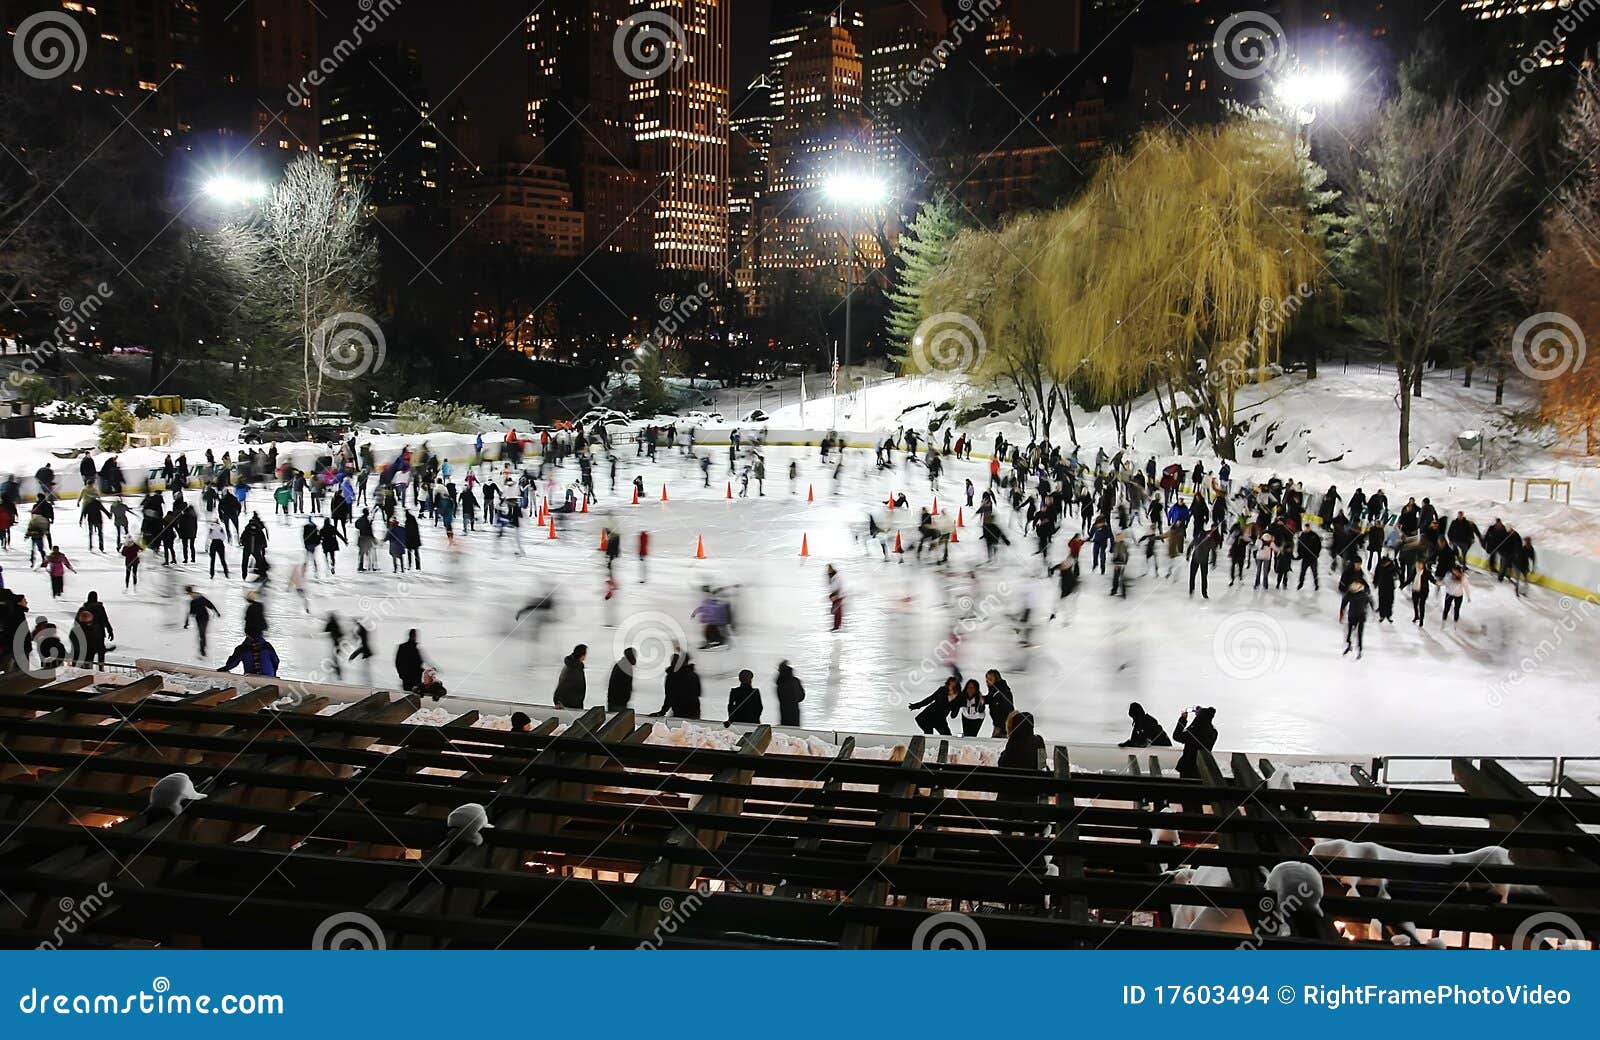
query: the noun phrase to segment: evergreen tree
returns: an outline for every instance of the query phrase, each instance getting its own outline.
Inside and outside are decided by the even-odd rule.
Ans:
[[[943,267],[952,242],[962,229],[955,203],[942,196],[932,201],[921,210],[902,237],[896,254],[897,284],[888,294],[890,306],[888,326],[894,361],[903,365],[916,330],[930,313],[923,305],[929,280]]]

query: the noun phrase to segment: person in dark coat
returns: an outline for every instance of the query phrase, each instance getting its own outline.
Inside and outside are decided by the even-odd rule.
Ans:
[[[74,653],[74,660],[81,665],[98,664],[103,668],[108,644],[116,638],[104,606],[99,600],[96,592],[90,591],[75,615],[76,628],[82,632],[82,642],[80,646],[75,632],[73,640],[76,650],[82,650],[81,655]]]
[[[1171,747],[1172,742],[1165,730],[1154,717],[1146,712],[1138,702],[1131,702],[1127,712],[1132,722],[1132,731],[1129,739],[1119,744],[1120,747]]]
[[[417,630],[411,629],[405,642],[398,646],[395,656],[395,668],[404,690],[408,692],[416,690],[421,683],[423,671],[423,660],[418,641]]]
[[[1039,771],[1039,752],[1044,743],[1035,733],[1033,715],[1026,712],[1013,712],[1007,722],[1007,743],[998,760],[998,767],[1034,771]]]
[[[699,720],[700,716],[701,683],[692,661],[687,654],[679,652],[673,656],[664,680],[664,703],[657,715],[669,715],[681,719]]]
[[[948,720],[959,712],[961,700],[961,682],[959,676],[952,676],[925,699],[909,704],[908,708],[916,712],[915,720],[924,733],[951,735]]]
[[[1391,623],[1397,587],[1400,579],[1399,567],[1395,558],[1386,556],[1380,559],[1373,573],[1373,582],[1377,590],[1379,621]]]
[[[578,644],[564,660],[553,697],[554,704],[558,707],[577,709],[583,709],[586,692],[586,682],[583,668],[587,650],[586,644]]]
[[[985,697],[992,725],[992,736],[1000,737],[1005,735],[1006,722],[1016,708],[1013,694],[1008,684],[997,670],[991,669],[985,673],[986,692]]]
[[[1183,712],[1173,730],[1173,738],[1185,747],[1177,766],[1178,776],[1191,779],[1199,779],[1198,754],[1202,748],[1208,751],[1214,748],[1218,735],[1213,723],[1215,712],[1215,707],[1200,707],[1195,709],[1195,718],[1191,723],[1189,711]]]
[[[786,659],[779,664],[774,685],[780,712],[779,726],[801,727],[800,704],[805,698],[804,686],[793,671]]]
[[[729,723],[760,724],[763,705],[760,691],[753,687],[753,673],[748,668],[739,672],[739,685],[730,690],[728,703]]]
[[[634,669],[637,662],[637,652],[635,648],[629,647],[624,650],[623,657],[616,662],[610,674],[607,689],[607,710],[613,713],[627,709],[631,700],[633,688]]]
[[[1346,623],[1346,644],[1343,653],[1350,654],[1353,640],[1358,659],[1364,652],[1364,628],[1368,611],[1374,603],[1371,592],[1363,581],[1357,580],[1349,584],[1341,599],[1340,618]]]

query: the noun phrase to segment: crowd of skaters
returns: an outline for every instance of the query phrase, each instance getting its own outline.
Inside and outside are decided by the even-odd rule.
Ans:
[[[1533,541],[1497,519],[1483,531],[1460,511],[1447,520],[1426,496],[1394,508],[1383,491],[1309,495],[1301,485],[1277,478],[1234,486],[1230,463],[1138,467],[1123,453],[1097,452],[1092,462],[1044,442],[1016,445],[996,435],[986,487],[964,481],[964,505],[974,511],[989,560],[1010,540],[997,513],[1004,504],[1067,597],[1082,583],[1081,549],[1090,547],[1090,569],[1110,574],[1110,593],[1126,597],[1134,545],[1142,545],[1146,575],[1169,578],[1186,562],[1190,594],[1209,598],[1210,573],[1228,556],[1230,585],[1251,579],[1258,590],[1286,589],[1298,562],[1297,590],[1309,579],[1317,592],[1322,553],[1337,581],[1347,651],[1360,655],[1369,610],[1391,624],[1397,591],[1410,592],[1414,623],[1423,625],[1432,589],[1445,600],[1441,618],[1455,621],[1472,592],[1466,553],[1481,544],[1498,579],[1520,587],[1535,564]],[[106,552],[105,527],[112,527],[112,550],[123,557],[125,589],[137,586],[141,564],[152,555],[163,565],[195,563],[204,544],[209,577],[229,579],[228,549],[237,548],[240,580],[252,582],[243,639],[223,666],[273,676],[280,664],[261,609],[270,569],[265,548],[273,534],[249,497],[264,477],[279,526],[302,514],[303,562],[292,566],[287,585],[306,603],[305,573],[334,572],[353,525],[358,571],[377,570],[380,544],[396,574],[421,567],[423,520],[453,539],[486,523],[523,553],[520,530],[534,510],[542,479],[547,503],[558,500],[552,471],[573,459],[578,471],[553,511],[576,512],[599,500],[595,472],[609,469],[609,492],[617,492],[617,455],[606,427],[541,432],[537,468],[522,462],[531,445],[511,431],[492,460],[480,434],[471,465],[458,468],[429,450],[405,448],[384,466],[352,438],[336,444],[307,471],[279,459],[276,446],[190,464],[185,455],[169,456],[130,509],[116,456],[82,458],[78,521],[89,552]],[[983,683],[955,674],[913,709],[924,732],[949,733],[949,720],[960,718],[963,735],[977,735],[986,717],[995,736],[1033,746],[1032,715],[1016,710],[1009,689],[992,669]],[[27,632],[17,646],[54,661],[102,661],[114,635],[104,607],[91,591],[62,639],[43,615],[29,625],[27,599],[4,590],[5,655],[15,654],[13,634]],[[54,540],[56,475],[49,465],[34,474],[40,490],[26,509],[30,564],[48,572],[53,599],[62,599],[72,562]],[[937,493],[945,458],[971,458],[975,440],[946,428],[942,443],[905,429],[874,445],[874,467],[922,466]],[[700,683],[688,653],[682,650],[665,672],[663,714],[699,719]],[[728,452],[729,489],[765,495],[766,470],[759,436],[743,441],[735,430]],[[696,459],[708,486],[713,453],[696,454],[692,426],[641,427],[634,435],[637,456],[653,458],[663,444]],[[403,688],[438,698],[446,692],[412,632],[396,651],[395,668]],[[326,624],[336,676],[342,662],[365,661],[370,684],[373,653],[366,627],[331,614]],[[803,686],[785,661],[774,686],[781,725],[798,725]],[[761,721],[763,700],[747,670],[729,696],[729,722]],[[945,563],[953,535],[949,521],[921,510],[915,552],[942,548]],[[0,484],[0,547],[7,547],[24,510],[17,481]],[[186,623],[195,627],[204,659],[208,621],[220,613],[206,596],[187,585]],[[555,703],[582,707],[572,688],[588,651],[580,645],[564,662]],[[827,594],[833,629],[842,626],[844,597],[836,569],[827,567]],[[823,464],[842,474],[845,446],[831,435],[820,445]],[[607,704],[624,683],[631,697],[631,664],[626,654],[614,664]],[[619,530],[607,527],[608,598],[622,544]],[[1215,734],[1208,708],[1204,719],[1174,727],[1175,734]],[[639,580],[644,581],[650,534],[638,533]],[[714,615],[697,612],[712,647],[719,627]],[[1066,557],[1053,563],[1053,542],[1067,530]],[[867,523],[887,554],[888,524]],[[902,493],[890,505],[909,507]]]

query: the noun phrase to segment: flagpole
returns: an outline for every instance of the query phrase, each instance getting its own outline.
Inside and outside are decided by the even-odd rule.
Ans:
[[[837,342],[834,349],[831,374],[832,401],[833,401],[831,430],[837,430],[838,385],[839,367]]]

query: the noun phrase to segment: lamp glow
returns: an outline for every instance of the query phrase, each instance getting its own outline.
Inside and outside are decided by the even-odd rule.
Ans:
[[[829,177],[823,187],[824,194],[832,203],[858,208],[868,208],[882,204],[888,198],[888,184],[880,178],[858,173],[840,173]]]
[[[219,174],[208,179],[203,186],[204,193],[213,200],[226,206],[243,206],[260,200],[267,194],[267,187],[259,182],[245,180],[230,174]]]
[[[1328,70],[1298,70],[1287,75],[1276,84],[1275,93],[1286,105],[1298,110],[1308,110],[1320,105],[1337,104],[1349,92],[1349,81],[1342,73]]]

